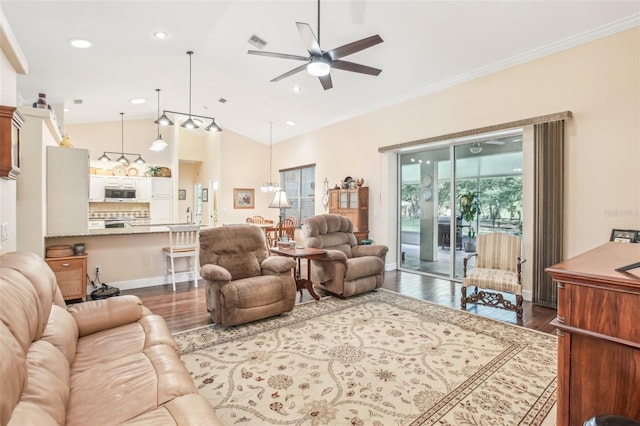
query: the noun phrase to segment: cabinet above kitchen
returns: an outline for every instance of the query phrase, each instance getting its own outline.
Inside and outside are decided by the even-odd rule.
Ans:
[[[114,176],[94,175],[90,175],[90,181],[89,202],[137,202],[148,203],[150,200],[150,178],[146,177]]]

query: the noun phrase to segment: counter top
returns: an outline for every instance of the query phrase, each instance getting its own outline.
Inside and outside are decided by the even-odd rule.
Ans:
[[[84,233],[64,234],[48,235],[44,238],[80,237],[104,236],[115,235],[136,235],[145,234],[168,233],[168,225],[184,225],[187,223],[165,223],[163,224],[140,224],[130,225],[124,228],[113,228],[93,229],[89,229]],[[205,229],[209,226],[201,226],[201,229]]]

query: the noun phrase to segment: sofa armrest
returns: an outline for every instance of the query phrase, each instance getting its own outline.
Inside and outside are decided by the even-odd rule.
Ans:
[[[232,277],[230,272],[226,269],[218,265],[212,264],[204,264],[200,269],[200,275],[203,279],[214,282],[227,282],[231,281]]]
[[[89,301],[72,305],[68,308],[68,312],[72,315],[77,324],[79,336],[82,337],[97,332],[117,327],[138,321],[143,315],[143,306],[141,301],[137,296],[129,295],[125,295],[99,300]]]
[[[261,268],[263,275],[276,275],[284,273],[289,271],[295,267],[296,263],[295,259],[289,257],[279,256],[268,256],[261,264]]]
[[[374,256],[382,258],[385,256],[388,251],[388,247],[384,245],[359,245],[361,246],[356,246],[352,248],[352,252],[354,257],[370,256]]]

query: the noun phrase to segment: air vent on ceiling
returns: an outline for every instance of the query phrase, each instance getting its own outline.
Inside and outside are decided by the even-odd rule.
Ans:
[[[258,49],[263,49],[267,43],[267,42],[256,35],[254,33],[248,41],[251,45]]]
[[[223,98],[221,98],[217,101],[220,103],[224,103],[223,104],[227,102],[227,99]]]
[[[83,100],[81,99],[76,99],[72,102],[75,104],[83,104]]]

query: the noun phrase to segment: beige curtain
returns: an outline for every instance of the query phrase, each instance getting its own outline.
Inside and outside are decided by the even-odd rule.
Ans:
[[[534,124],[535,156],[535,172],[536,186],[534,198],[534,234],[533,273],[533,303],[543,306],[553,308],[557,308],[557,289],[553,281],[544,269],[561,261],[563,250],[563,228],[564,148],[564,120]]]

